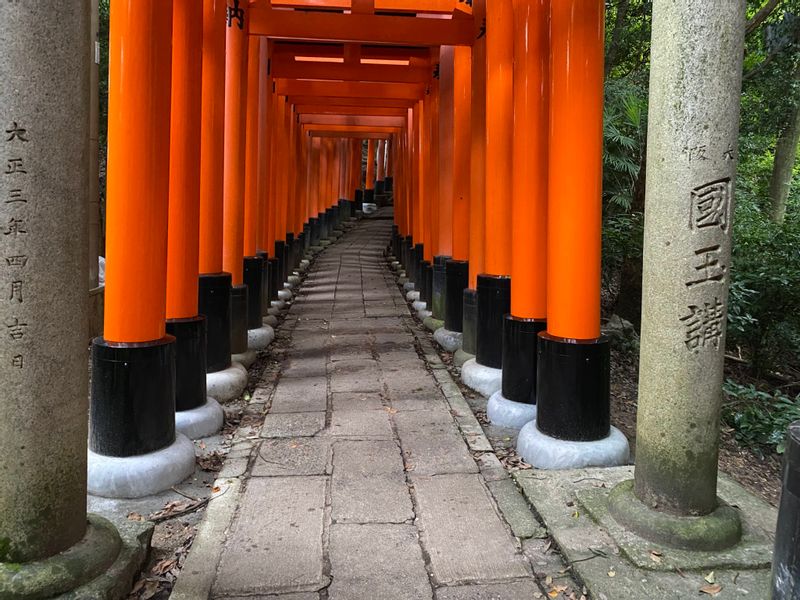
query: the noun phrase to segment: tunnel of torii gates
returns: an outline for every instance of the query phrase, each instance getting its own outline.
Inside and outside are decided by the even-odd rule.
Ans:
[[[242,393],[251,355],[271,342],[274,322],[311,258],[351,219],[392,199],[395,228],[387,253],[416,307],[446,349],[457,352],[464,382],[488,396],[492,421],[521,428],[519,450],[534,467],[555,468],[624,464],[629,458],[627,440],[609,424],[609,341],[601,335],[600,305],[604,0],[352,0],[114,0],[111,4],[109,78],[105,332],[93,341],[90,422],[86,427],[87,219],[90,174],[91,2],[44,0],[0,5],[0,104],[2,111],[0,191],[3,195],[3,418],[0,422],[0,562],[27,563],[53,556],[108,526],[86,512],[88,442],[88,491],[107,497],[136,497],[167,489],[193,472],[194,448],[188,437],[209,435],[222,425],[219,403]],[[719,3],[654,1],[641,371],[635,483],[620,491],[623,505],[656,507],[664,520],[707,515],[723,531],[717,547],[737,542],[742,527],[716,500],[717,448],[744,23],[744,0]],[[647,536],[652,529],[619,509],[621,522]],[[703,146],[705,160],[693,160],[691,149]]]

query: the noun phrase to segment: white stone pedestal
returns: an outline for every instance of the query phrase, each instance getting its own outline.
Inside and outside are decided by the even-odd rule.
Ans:
[[[627,439],[621,431],[612,426],[608,437],[598,441],[580,442],[561,440],[545,435],[539,430],[535,421],[531,421],[522,428],[518,437],[517,450],[524,460],[536,468],[553,470],[619,466],[627,464],[631,455]]]
[[[241,364],[237,362],[233,362],[231,366],[225,370],[207,374],[207,394],[215,398],[221,402],[226,402],[239,397],[246,388],[248,380],[248,374],[246,368]]]
[[[468,387],[487,397],[487,398],[502,388],[502,370],[481,365],[477,363],[476,359],[471,359],[462,365],[461,380]]]
[[[211,436],[219,432],[223,426],[224,420],[224,411],[218,402],[214,398],[209,397],[204,405],[191,410],[176,412],[176,430],[182,434],[193,440]]]
[[[166,448],[147,454],[129,457],[110,457],[88,451],[88,492],[93,495],[110,498],[139,498],[155,494],[169,489],[193,474],[195,467],[195,449],[193,443],[185,435],[178,433],[175,442]]]
[[[514,429],[521,429],[528,423],[536,419],[537,411],[537,406],[534,404],[527,404],[509,400],[502,395],[502,390],[493,393],[489,400],[487,406],[487,416],[493,425]]]
[[[441,327],[434,332],[434,339],[444,350],[451,353],[455,353],[461,346],[463,334],[458,332],[454,332]]]
[[[248,330],[248,350],[258,351],[266,349],[270,345],[276,336],[272,327],[268,325],[264,325],[260,328]]]

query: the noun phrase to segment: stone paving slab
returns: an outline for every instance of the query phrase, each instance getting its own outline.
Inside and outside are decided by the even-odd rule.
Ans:
[[[217,595],[246,595],[306,591],[317,591],[329,582],[323,571],[324,566],[322,542],[327,481],[325,477],[289,477],[285,478],[253,478],[249,480],[240,505],[240,511],[228,536],[214,590]]]
[[[252,471],[252,475],[256,477],[266,476],[319,475],[331,474],[331,456],[332,452],[330,440],[319,437],[302,437],[297,439],[289,438],[265,440],[260,445]]]
[[[394,441],[377,442],[367,441],[340,441],[333,444],[332,516],[333,522],[348,523],[402,523],[413,519],[414,515],[399,447]]]
[[[483,485],[481,476],[459,474],[428,477],[412,476],[420,521],[423,542],[429,553],[434,577],[439,584],[449,584],[521,578],[531,575],[527,561],[518,549],[513,537],[506,529],[496,512],[490,496]]]
[[[327,408],[327,379],[324,375],[317,377],[310,377],[281,379],[277,385],[270,410],[270,414],[287,413],[314,412],[324,412]]]
[[[477,473],[478,469],[451,416],[447,413],[440,410],[419,410],[421,411],[398,412],[394,417],[408,471],[418,475],[426,475],[460,473]]]
[[[328,591],[329,600],[425,600],[433,597],[418,540],[416,528],[411,525],[346,525],[334,524],[331,531],[332,583]]]
[[[334,410],[329,431],[332,436],[363,438],[381,438],[392,439],[393,435],[388,410],[365,410]]]
[[[380,410],[384,409],[382,396],[378,393],[370,392],[357,393],[339,392],[332,394],[332,407],[335,414],[338,411],[353,411]]]
[[[322,412],[307,412],[303,413],[270,414],[266,415],[262,430],[261,437],[268,438],[288,438],[306,436],[314,436],[325,428],[326,413]]]
[[[482,585],[461,586],[436,589],[435,600],[534,600],[536,593],[540,593],[536,585],[531,581],[519,581],[518,582]],[[546,596],[540,594],[541,599]]]

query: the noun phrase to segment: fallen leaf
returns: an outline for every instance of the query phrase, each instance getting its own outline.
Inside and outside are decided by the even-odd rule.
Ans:
[[[701,587],[699,591],[712,597],[717,595],[721,592],[723,588],[718,584],[714,584],[712,585],[708,585]]]
[[[204,441],[200,441],[198,444],[199,448],[201,449],[205,449],[206,447],[206,445]]]
[[[662,553],[654,550],[650,552],[649,556],[650,560],[657,564],[661,564],[662,562]]]
[[[127,519],[133,521],[144,521],[145,519],[142,515],[136,512],[132,512],[127,515]]]
[[[707,574],[704,578],[705,581],[710,584],[714,584],[716,582],[715,579],[715,575],[714,571],[711,572]]]
[[[580,513],[577,511],[575,511],[572,515],[572,517],[577,519],[578,518],[580,517]]]
[[[221,490],[222,489],[218,486],[216,486],[212,488],[212,493],[216,494],[220,492]]]
[[[552,585],[553,580],[551,576],[547,575],[545,579],[545,584],[549,586],[550,585]]]
[[[612,578],[616,576],[616,572],[613,570],[609,570],[607,574],[609,575],[607,576]]]
[[[552,591],[548,592],[548,596],[551,598],[555,598],[558,597],[559,593],[559,592],[555,590],[550,590]]]

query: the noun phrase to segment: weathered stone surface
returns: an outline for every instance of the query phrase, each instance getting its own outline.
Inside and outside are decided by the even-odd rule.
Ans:
[[[354,393],[342,392],[332,394],[332,405],[334,413],[337,411],[353,411],[380,410],[384,408],[381,395],[373,392],[356,392]]]
[[[330,434],[335,436],[363,438],[393,438],[388,410],[368,410],[334,411],[331,419]]]
[[[240,511],[228,535],[214,590],[216,595],[246,595],[319,590],[328,582],[323,572],[324,564],[322,543],[326,481],[325,477],[288,477],[284,478],[254,478],[249,481],[242,499]]]
[[[330,473],[331,455],[331,445],[329,439],[318,437],[302,437],[294,439],[290,438],[265,440],[261,444],[252,471],[252,476],[326,475]]]
[[[267,438],[286,438],[308,436],[312,436],[320,432],[325,426],[325,413],[321,412],[308,412],[304,413],[268,414],[265,418],[261,436]]]
[[[647,179],[643,269],[641,355],[637,425],[636,495],[646,503],[676,514],[707,514],[716,507],[720,402],[722,397],[727,302],[730,267],[744,35],[745,3],[658,3],[653,16],[653,36],[647,160]]]
[[[416,528],[410,525],[346,525],[334,524],[331,532],[332,584],[329,590],[329,599],[334,600],[425,600],[433,597],[418,541]]]
[[[530,572],[526,561],[517,548],[514,540],[495,511],[492,501],[479,476],[458,474],[429,477],[414,476],[412,480],[417,500],[423,544],[429,554],[434,576],[439,584],[449,584],[462,582],[509,579],[528,576]]]
[[[450,415],[439,411],[420,411],[398,412],[394,417],[408,470],[418,475],[426,475],[456,473],[478,473],[477,466],[471,456]]]
[[[533,581],[520,581],[518,582],[496,584],[460,586],[436,589],[436,600],[531,600],[539,590]]]
[[[513,481],[507,478],[501,480],[486,482],[488,487],[506,521],[511,528],[514,535],[520,538],[546,537],[546,531],[537,520],[524,497],[517,488]]]
[[[342,441],[334,443],[332,490],[332,517],[335,522],[352,523],[401,523],[413,519],[414,515],[404,473],[404,469],[399,447],[394,441],[378,442]]]
[[[281,379],[277,385],[270,410],[270,414],[283,413],[316,412],[324,412],[327,408],[327,377],[321,377],[309,377],[285,379]]]

